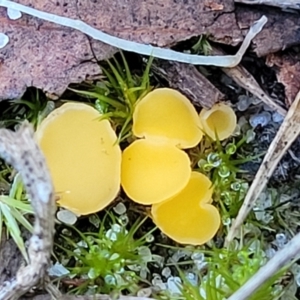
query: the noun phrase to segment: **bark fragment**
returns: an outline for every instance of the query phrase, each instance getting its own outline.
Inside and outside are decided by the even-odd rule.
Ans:
[[[300,89],[300,54],[296,53],[289,52],[284,54],[277,53],[268,55],[266,63],[269,66],[275,66],[277,79],[280,82],[285,86],[286,102],[287,106],[291,105],[297,94]]]
[[[154,0],[140,1],[130,0],[125,2],[120,0],[116,1],[104,0],[100,2],[92,1],[68,1],[64,0],[52,1],[45,1],[21,0],[16,2],[44,11],[67,17],[81,20],[96,28],[115,36],[130,40],[153,45],[168,47],[180,41],[203,34],[208,34],[215,40],[234,45],[238,44],[243,38],[235,20],[233,0],[217,0],[211,6],[211,1],[191,1]],[[10,20],[7,16],[6,9],[0,7],[0,32],[7,34],[10,39],[9,44],[0,50],[1,79],[0,84],[0,100],[19,98],[28,86],[34,86],[54,95],[61,95],[70,82],[75,83],[83,81],[87,75],[93,76],[99,74],[100,70],[94,61],[88,38],[80,32],[24,15],[19,20]],[[94,50],[98,60],[107,59],[115,53],[116,49],[97,41],[93,41]]]
[[[154,70],[167,81],[170,86],[171,87],[180,91],[196,106],[199,107],[203,107],[209,109],[217,102],[224,99],[224,94],[220,91],[203,75],[199,72],[195,66],[180,63],[176,62],[168,62],[160,60],[154,63]]]
[[[261,32],[253,39],[253,48],[255,53],[260,57],[285,49],[297,44],[300,44],[300,21],[299,14],[287,12],[272,7],[241,5],[236,5],[236,16],[240,29],[248,29],[251,24],[261,16],[264,15],[268,18],[268,21]]]

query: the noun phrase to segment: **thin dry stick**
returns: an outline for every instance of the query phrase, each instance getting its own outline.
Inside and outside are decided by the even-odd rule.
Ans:
[[[271,108],[283,116],[285,116],[287,112],[286,110],[279,105],[265,92],[262,89],[254,78],[245,68],[240,65],[232,68],[222,68],[222,71],[235,81],[237,84],[254,95]],[[213,48],[213,54],[219,54],[217,55],[224,54],[222,53],[224,52],[219,49],[215,48]]]
[[[238,215],[231,227],[226,238],[226,244],[232,241],[242,224],[253,207],[256,201],[268,182],[279,162],[290,146],[300,133],[300,91],[296,97],[285,118],[280,128],[270,146],[247,194],[243,204],[239,211]]]
[[[204,56],[182,53],[167,49],[152,46],[134,42],[115,37],[96,29],[80,20],[76,20],[48,13],[7,0],[0,0],[0,6],[17,10],[32,16],[57,24],[79,30],[83,33],[95,39],[120,49],[132,52],[163,59],[198,65],[210,65],[222,67],[233,67],[239,64],[252,39],[260,32],[267,21],[266,16],[263,16],[251,26],[241,46],[236,55],[230,56]]]
[[[237,291],[230,297],[229,296],[228,300],[246,300],[264,283],[275,274],[283,267],[290,263],[292,259],[298,257],[300,252],[300,233],[298,233],[284,248],[280,250],[251,278]]]
[[[45,159],[34,139],[34,132],[32,127],[28,122],[24,122],[20,129],[16,132],[5,129],[0,129],[0,156],[20,172],[24,185],[30,197],[35,214],[34,230],[30,242],[28,252],[30,264],[18,271],[16,277],[0,286],[0,300],[13,300],[18,298],[39,283],[46,273],[50,262],[50,258],[53,242],[55,204],[54,197],[54,190],[50,174],[46,165]]]
[[[287,113],[286,109],[282,107],[273,100],[267,93],[263,91],[257,82],[254,78],[245,68],[240,65],[233,68],[222,68],[222,71],[235,81],[238,85],[242,87],[249,92],[254,95],[272,109],[280,114],[280,115],[285,116]]]
[[[240,3],[247,4],[256,5],[260,4],[261,5],[265,5],[283,8],[284,9],[290,8],[291,9],[300,9],[300,1],[298,0],[235,0],[236,3]]]

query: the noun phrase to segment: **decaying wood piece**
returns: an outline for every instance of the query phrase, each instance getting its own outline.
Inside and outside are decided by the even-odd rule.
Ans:
[[[234,0],[216,0],[212,2],[219,7],[210,7],[211,1],[203,1],[191,2],[167,0],[148,0],[144,1],[128,0],[112,0],[90,1],[80,0],[76,1],[60,0],[53,1],[45,0],[34,1],[30,0],[20,0],[14,1],[46,12],[70,18],[80,20],[104,32],[120,38],[146,44],[156,45],[160,47],[169,47],[183,40],[206,33],[218,42],[233,45],[237,45],[243,41],[243,35],[237,25],[234,10]],[[15,20],[8,19],[6,7],[0,7],[0,32],[7,34],[10,40],[8,44],[0,50],[1,79],[0,84],[0,100],[20,98],[28,86],[34,86],[55,96],[60,96],[66,89],[70,83],[77,83],[87,79],[97,79],[101,72],[93,57],[93,52],[99,61],[107,60],[119,50],[96,40],[89,40],[87,36],[78,31],[23,14],[22,18]]]
[[[260,57],[283,50],[296,45],[300,44],[300,21],[299,14],[282,11],[273,7],[262,6],[236,5],[236,16],[239,27],[243,30],[247,30],[254,20],[256,20],[263,15],[267,16],[268,22],[264,27],[264,28],[253,40],[253,51]]]
[[[0,287],[0,300],[13,300],[18,298],[40,282],[46,273],[50,262],[50,256],[53,242],[55,201],[54,200],[54,190],[49,171],[46,165],[45,159],[34,139],[34,132],[32,126],[25,122],[16,133],[6,129],[0,129],[0,156],[15,168],[21,175],[24,185],[29,196],[35,213],[34,231],[29,244],[28,253],[30,261],[29,265],[20,269],[14,278],[4,283]]]
[[[249,189],[242,206],[240,209],[236,219],[234,220],[226,238],[226,244],[230,243],[236,235],[240,227],[254,206],[256,201],[268,182],[274,171],[281,159],[293,142],[300,134],[300,93],[299,91],[283,122],[270,146],[258,171]]]
[[[286,102],[287,106],[291,105],[297,94],[300,89],[300,53],[295,53],[291,51],[286,51],[284,54],[282,53],[271,54],[267,56],[266,63],[269,66],[275,66],[277,80],[283,84],[285,88]]]
[[[103,295],[79,296],[63,295],[61,299],[57,299],[60,300],[115,300],[113,299],[117,300],[154,300],[156,299],[145,297],[125,296],[120,296],[116,299],[115,298],[108,295]]]
[[[229,296],[228,300],[246,300],[262,285],[270,278],[279,271],[283,267],[289,264],[295,258],[299,257],[300,249],[300,233],[296,234],[290,242],[286,244],[284,248],[279,250],[258,272],[254,275],[237,291],[230,297]]]
[[[220,91],[203,75],[199,72],[195,66],[191,65],[184,64],[176,62],[170,62],[157,60],[153,62],[152,67],[153,71],[157,73],[166,80],[171,87],[181,91],[185,95],[191,100],[194,105],[199,107],[203,107],[208,109],[212,107],[216,102],[224,98],[224,94]]]
[[[255,96],[272,109],[277,112],[283,116],[285,116],[287,112],[285,108],[282,107],[278,104],[264,91],[262,89],[254,78],[245,68],[241,66],[236,66],[238,67],[230,68],[222,68],[222,71],[240,86]]]
[[[7,16],[6,9],[0,6],[0,33],[6,33],[9,38],[9,42],[4,48],[0,49],[0,66],[1,70],[0,93],[0,100],[21,98],[28,86],[33,86],[54,95],[59,96],[65,91],[70,82],[75,83],[79,83],[89,77],[94,78],[101,75],[101,70],[97,64],[93,60],[94,58],[88,38],[80,32],[45,22],[23,15],[19,20],[10,20]],[[108,59],[117,52],[117,49],[97,41],[93,41],[93,48],[98,60],[103,60]]]
[[[176,61],[196,65],[210,65],[224,67],[234,67],[239,63],[250,44],[252,39],[259,33],[267,22],[267,18],[263,16],[258,20],[256,20],[250,28],[239,50],[235,55],[221,56],[216,56],[194,55],[178,52],[168,49],[166,49],[123,39],[107,34],[95,28],[80,20],[68,18],[42,11],[26,6],[7,0],[0,0],[0,6],[16,10],[30,15],[46,21],[78,30],[94,39],[105,43],[123,50],[162,59]]]
[[[298,0],[235,0],[236,3],[248,4],[253,5],[265,5],[283,8],[284,9],[300,9],[300,1]]]
[[[271,108],[275,111],[284,116],[287,112],[285,108],[283,108],[278,104],[264,91],[262,89],[255,79],[254,78],[243,66],[240,65],[233,68],[222,68],[222,71],[226,74],[240,86],[254,95]],[[219,54],[223,52],[219,49],[213,48],[213,53],[217,53]]]
[[[16,244],[13,239],[8,237],[4,229],[1,236],[0,247],[0,285],[5,281],[9,280],[14,275],[18,272],[17,271],[20,267],[25,261]]]

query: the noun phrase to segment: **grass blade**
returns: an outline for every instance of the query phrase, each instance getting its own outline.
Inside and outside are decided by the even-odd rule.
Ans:
[[[33,232],[33,228],[32,226],[24,216],[17,210],[13,208],[10,208],[11,214],[15,219],[17,221],[25,227],[29,232]]]
[[[3,195],[1,196],[0,197],[0,202],[1,202],[7,205],[16,209],[18,209],[24,212],[25,213],[33,213],[33,210],[31,205],[30,204],[20,200],[17,200],[8,196]]]
[[[25,260],[28,262],[28,256],[26,251],[24,242],[21,236],[21,232],[19,227],[14,217],[12,216],[10,208],[6,205],[0,202],[0,208],[3,214],[5,224],[9,233],[14,240]]]

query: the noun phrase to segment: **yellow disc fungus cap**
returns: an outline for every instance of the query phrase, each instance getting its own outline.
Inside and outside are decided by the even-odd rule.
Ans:
[[[200,141],[203,135],[200,127],[200,123],[198,115],[194,107],[186,97],[177,91],[169,88],[159,88],[150,92],[136,105],[133,116],[133,125],[132,130],[134,135],[141,138],[164,140],[183,149],[196,146]]]
[[[191,172],[190,161],[187,154],[173,145],[165,142],[159,142],[145,139],[141,139],[135,141],[124,150],[122,157],[122,161],[121,184],[128,197],[134,201],[146,205],[160,202],[173,196],[182,190],[189,180]]]
[[[121,156],[121,150],[118,144],[116,144],[117,137],[108,120],[99,121],[99,112],[93,108],[83,103],[66,103],[51,113],[43,120],[38,129],[36,135],[40,146],[46,158],[54,184],[55,189],[59,196],[59,204],[63,207],[77,214],[84,215],[96,212],[102,209],[112,202],[118,193],[120,188]]]
[[[204,175],[198,172],[192,172],[189,182],[182,191],[175,196],[161,203],[152,205],[152,212],[153,220],[160,230],[172,239],[179,243],[184,244],[200,245],[209,241],[216,233],[220,225],[220,216],[218,210],[211,203],[212,190],[211,181]]]
[[[200,116],[201,125],[205,133],[209,136],[215,140],[218,138],[219,140],[223,140],[231,136],[236,128],[237,122],[237,118],[235,113],[231,107],[223,103],[219,103],[214,105],[211,109],[207,110],[208,109],[202,109],[199,116]],[[217,132],[217,137],[215,136]]]

